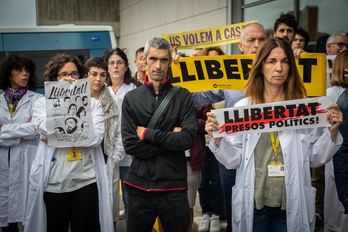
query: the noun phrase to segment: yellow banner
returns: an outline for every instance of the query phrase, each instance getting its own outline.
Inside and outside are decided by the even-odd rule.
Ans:
[[[208,56],[180,58],[177,64],[172,63],[171,68],[168,73],[170,77],[170,80],[173,85],[179,85],[187,89],[191,92],[195,92],[221,89],[242,90],[247,82],[248,74],[250,70],[254,56],[255,55],[225,55],[223,56]],[[302,53],[300,59],[296,61],[299,74],[301,77],[307,92],[308,96],[326,96],[326,78],[325,74],[326,66],[326,55],[322,53]]]
[[[234,43],[240,42],[240,35],[243,27],[248,24],[258,22],[257,19],[253,21],[245,22],[226,26],[211,28],[200,30],[184,32],[185,33],[169,34],[162,34],[162,37],[168,41],[169,41],[172,46],[177,46],[177,49],[190,49],[217,46]]]

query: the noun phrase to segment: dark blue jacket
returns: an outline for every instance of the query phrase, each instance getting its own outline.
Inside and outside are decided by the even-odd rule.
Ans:
[[[343,138],[343,143],[338,152],[334,155],[333,159],[335,178],[336,185],[339,199],[342,203],[345,209],[345,214],[348,214],[348,156],[348,93],[346,89],[341,95],[337,101],[338,106],[343,114],[343,123],[340,125],[339,130]]]

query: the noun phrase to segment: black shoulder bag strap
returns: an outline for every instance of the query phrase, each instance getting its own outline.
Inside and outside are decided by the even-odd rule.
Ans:
[[[158,120],[161,116],[171,100],[175,95],[178,90],[179,90],[180,86],[173,86],[162,101],[160,105],[155,112],[147,126],[147,128],[153,129],[155,126]]]

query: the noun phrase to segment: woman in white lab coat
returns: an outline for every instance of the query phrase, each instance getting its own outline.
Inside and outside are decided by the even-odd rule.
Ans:
[[[102,108],[99,102],[91,97],[91,110],[95,135],[94,140],[88,147],[62,148],[55,148],[47,145],[46,108],[46,102],[44,98],[36,102],[32,121],[35,125],[36,129],[40,136],[40,141],[37,153],[31,169],[29,180],[29,192],[27,214],[25,228],[26,231],[49,231],[66,232],[70,229],[72,232],[79,231],[105,231],[110,232],[114,230],[111,209],[111,203],[109,195],[109,187],[105,162],[100,144],[104,135],[104,118]],[[81,62],[71,55],[63,54],[58,54],[46,65],[46,69],[44,75],[46,80],[55,81],[67,81],[71,83],[78,78],[83,78],[87,76],[87,69]],[[67,159],[72,149],[79,153],[82,159]]]
[[[28,182],[28,177],[32,161],[33,161],[39,141],[35,131],[33,123],[31,122],[34,103],[41,95],[34,92],[37,86],[36,66],[31,58],[21,55],[9,55],[0,63],[0,88],[4,91],[0,96],[0,110],[1,114],[0,121],[0,200],[0,225],[3,231],[18,231],[18,227],[17,222],[24,222],[26,202],[27,202]]]
[[[121,109],[117,107],[122,105],[122,99],[111,93],[110,92],[105,84],[108,71],[108,66],[104,60],[100,57],[95,56],[86,61],[85,65],[88,69],[88,74],[91,96],[92,97],[99,101],[103,109],[105,124],[104,145],[103,149],[104,153],[107,157],[108,176],[110,185],[110,195],[112,203],[113,219],[115,223],[119,217],[120,194],[119,171],[117,163],[121,161],[125,155],[122,141],[120,125]]]
[[[311,186],[310,167],[316,167],[325,163],[335,154],[342,142],[342,138],[338,132],[338,128],[342,121],[342,114],[336,104],[331,104],[326,107],[332,109],[328,114],[328,119],[333,126],[326,128],[314,128],[282,131],[270,133],[258,133],[215,138],[210,144],[211,149],[219,161],[229,169],[237,169],[236,183],[232,190],[232,219],[233,231],[239,232],[250,231],[314,231],[315,215],[315,196],[316,190]],[[254,59],[250,76],[247,85],[246,97],[234,106],[240,106],[281,101],[286,100],[300,99],[306,97],[306,91],[300,79],[291,47],[285,40],[278,38],[272,38],[267,40],[260,46]],[[206,128],[207,133],[220,129],[213,113],[209,113]],[[269,177],[267,166],[273,164],[281,161],[283,168],[279,168],[279,177]]]
[[[121,118],[122,112],[122,102],[124,97],[126,93],[136,88],[138,83],[131,75],[131,71],[129,67],[129,64],[127,56],[120,48],[106,50],[103,54],[102,57],[108,66],[108,76],[106,80],[107,87],[111,94],[121,99],[117,105],[120,114],[118,118]],[[127,209],[127,202],[125,188],[123,182],[125,178],[132,160],[130,155],[125,155],[123,145],[122,143],[122,148],[119,152],[115,151],[113,158],[108,163],[108,168],[113,176],[113,181],[112,179],[114,205],[118,205],[119,193],[119,181],[121,178],[122,190],[122,196],[123,202],[125,206],[125,212]],[[119,210],[114,210],[114,222],[119,218]],[[126,217],[126,223],[127,221],[127,213],[125,213]]]

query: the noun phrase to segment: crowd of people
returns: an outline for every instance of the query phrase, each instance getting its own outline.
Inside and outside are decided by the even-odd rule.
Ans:
[[[107,50],[99,57],[92,57],[83,64],[79,59],[67,54],[57,54],[45,65],[44,80],[56,83],[65,82],[73,83],[79,79],[89,78],[90,96],[90,109],[94,130],[93,141],[86,146],[51,147],[48,143],[46,97],[35,92],[38,84],[35,62],[25,55],[9,55],[0,62],[0,89],[4,91],[0,96],[0,226],[3,232],[18,232],[18,222],[23,223],[24,231],[33,232],[95,231],[113,232],[119,219],[121,198],[125,207],[125,219],[128,232],[151,231],[156,219],[159,219],[160,231],[191,231],[193,222],[193,210],[198,192],[203,215],[197,231],[219,232],[221,216],[227,220],[227,231],[313,231],[324,226],[326,231],[348,231],[348,194],[346,156],[348,137],[346,130],[348,119],[347,99],[348,95],[348,39],[345,33],[336,33],[327,38],[326,48],[328,55],[337,55],[333,63],[331,85],[327,92],[334,102],[327,106],[329,127],[318,127],[274,132],[233,135],[221,138],[213,138],[213,132],[219,130],[220,126],[211,110],[221,104],[223,108],[304,99],[308,97],[296,66],[296,61],[306,49],[310,36],[303,28],[297,28],[296,17],[284,13],[275,21],[273,37],[268,39],[264,27],[258,23],[251,23],[242,28],[238,47],[243,54],[255,54],[250,72],[246,73],[248,81],[243,90],[218,90],[190,93],[187,89],[171,85],[167,70],[173,63],[177,63],[185,54],[179,53],[163,38],[155,37],[148,40],[145,45],[136,51],[134,63],[138,71],[132,76],[127,55],[121,48]],[[193,56],[210,56],[225,55],[220,46],[193,50]],[[281,162],[284,168],[280,177],[269,177],[267,167],[275,162]],[[80,110],[74,103],[68,109],[80,117],[86,117],[86,109]],[[69,100],[62,98],[53,102],[57,107]],[[82,106],[87,107],[89,101],[84,97]],[[79,158],[69,159],[75,153]],[[58,126],[56,133],[61,133]]]

